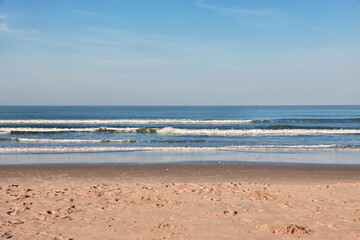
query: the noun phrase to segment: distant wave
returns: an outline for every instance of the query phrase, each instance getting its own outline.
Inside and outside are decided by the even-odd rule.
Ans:
[[[238,124],[251,123],[253,120],[208,120],[186,119],[125,119],[103,120],[92,119],[86,120],[61,120],[39,119],[32,119],[28,120],[0,120],[0,124]]]
[[[19,127],[11,128],[4,127],[0,128],[0,134],[16,134],[35,133],[47,133],[66,132],[93,132],[100,128],[53,128],[49,127],[47,128],[41,127],[37,128],[25,127]]]
[[[360,118],[287,118],[283,119],[274,119],[252,120],[253,123],[343,123],[356,122],[360,122]]]
[[[26,134],[47,133],[70,132],[91,132],[114,133],[136,133],[153,134],[176,135],[213,135],[222,136],[231,135],[235,136],[246,135],[286,135],[290,136],[301,135],[310,135],[333,134],[360,134],[360,129],[187,129],[167,127],[163,128],[143,128],[145,127],[137,128],[132,127],[118,128],[10,128],[4,127],[0,129],[0,134]]]
[[[226,119],[225,120],[219,119],[103,119],[105,120],[97,119],[74,119],[70,120],[66,119],[45,119],[5,120],[0,120],[0,124],[13,124],[11,125],[20,124],[75,124],[84,125],[89,124],[87,125],[95,124],[99,125],[104,124],[185,124],[205,124],[224,125],[235,124],[258,123],[269,123],[284,122],[295,123],[300,122],[314,123],[337,122],[360,122],[360,118],[344,118],[340,119],[334,118],[289,118],[285,119],[241,119],[236,120]]]
[[[360,118],[291,118],[287,119],[282,119],[286,121],[297,122],[307,122],[316,123],[333,122],[360,122]]]
[[[249,145],[245,146],[235,146],[213,147],[12,147],[0,148],[0,153],[33,153],[50,152],[48,153],[57,152],[117,152],[140,151],[165,152],[195,152],[218,151],[360,151],[360,145],[298,145],[294,146],[280,145],[281,146],[273,145],[260,145],[252,146]]]

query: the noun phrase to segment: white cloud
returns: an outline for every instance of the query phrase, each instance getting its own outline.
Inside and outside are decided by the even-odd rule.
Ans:
[[[2,15],[0,15],[0,19],[6,19],[7,17],[8,16]]]
[[[211,10],[225,14],[230,14],[249,15],[258,15],[256,16],[266,15],[264,11],[260,10],[254,10],[242,8],[225,8],[211,5],[205,4],[200,0],[195,0],[195,2],[197,6],[202,8]]]
[[[0,23],[0,32],[12,33],[16,33],[17,31],[8,27],[6,23]]]
[[[12,34],[16,33],[21,34],[31,34],[38,33],[37,31],[31,30],[22,30],[10,28],[7,24],[8,23],[3,22],[1,23],[0,24],[0,32],[8,33]]]

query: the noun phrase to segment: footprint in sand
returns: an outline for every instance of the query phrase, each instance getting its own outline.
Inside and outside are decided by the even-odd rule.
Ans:
[[[220,212],[215,212],[209,215],[213,215],[219,217],[236,217],[234,216],[238,215],[239,212],[237,211],[229,210],[225,210]]]
[[[292,235],[293,234],[297,235],[308,234],[312,233],[312,230],[309,229],[305,227],[299,226],[295,224],[285,224],[281,225],[261,225],[257,226],[258,231],[269,232],[276,234]]]

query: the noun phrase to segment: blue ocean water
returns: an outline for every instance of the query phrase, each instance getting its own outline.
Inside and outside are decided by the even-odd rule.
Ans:
[[[360,158],[360,106],[0,106],[0,155],[7,156],[45,153],[50,154],[65,153],[117,153],[119,158],[123,152],[174,152],[188,156],[192,153],[204,152],[209,156],[227,152],[227,154],[257,152],[273,154],[278,153],[314,154],[320,152],[326,152],[333,155],[342,152],[351,152],[352,158]],[[0,164],[5,164],[8,158],[1,157]]]

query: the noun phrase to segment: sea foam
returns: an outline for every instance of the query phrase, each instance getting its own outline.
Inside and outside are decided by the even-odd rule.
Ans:
[[[139,151],[162,152],[193,152],[216,151],[360,151],[360,145],[297,145],[293,146],[281,145],[257,145],[253,146],[249,145],[243,145],[241,146],[234,146],[212,147],[12,147],[0,148],[0,152],[5,153],[11,153],[22,152],[26,153],[57,152],[118,152]]]
[[[0,137],[0,140],[8,140],[22,142],[37,142],[56,143],[127,143],[140,142],[137,140],[127,140],[119,139],[121,140],[113,139],[47,139],[27,138],[5,138],[1,139]]]
[[[250,123],[254,120],[212,120],[190,119],[125,119],[103,120],[94,119],[86,120],[61,120],[39,119],[30,119],[26,120],[0,120],[0,124],[239,124]]]
[[[139,128],[133,127],[117,128],[113,127],[91,128],[30,128],[20,127],[14,128],[2,127],[0,130],[0,134],[15,134],[38,133],[45,133],[68,132],[91,132],[114,133],[136,133],[140,134],[147,133],[169,135],[211,135],[224,136],[228,135],[232,136],[251,135],[257,136],[260,135],[285,135],[289,136],[302,135],[312,135],[335,134],[360,134],[360,129],[197,129],[175,128],[171,127],[159,128]]]

